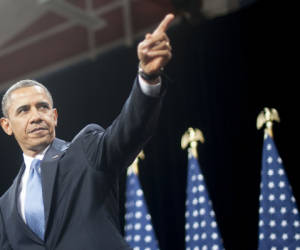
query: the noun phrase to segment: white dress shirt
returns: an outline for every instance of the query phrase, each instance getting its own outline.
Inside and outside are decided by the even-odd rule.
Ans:
[[[49,147],[49,145],[43,152],[35,156],[34,158],[26,155],[23,152],[23,156],[25,165],[25,169],[22,176],[19,187],[18,194],[19,192],[18,206],[19,212],[25,223],[26,223],[25,212],[25,206],[26,194],[28,178],[29,178],[30,168],[32,161],[35,159],[43,160],[45,154]]]
[[[35,156],[34,158],[26,155],[23,152],[23,156],[25,165],[25,169],[21,178],[20,185],[18,191],[19,195],[18,200],[18,206],[19,212],[21,216],[25,223],[26,223],[25,212],[25,207],[26,193],[28,178],[29,178],[30,168],[32,162],[35,158],[41,160],[42,161],[46,152],[48,149],[50,145],[43,151],[43,152]],[[154,97],[159,95],[161,86],[161,82],[158,83],[153,85],[154,84],[149,84],[143,79],[139,76],[139,81],[142,92],[146,95]]]

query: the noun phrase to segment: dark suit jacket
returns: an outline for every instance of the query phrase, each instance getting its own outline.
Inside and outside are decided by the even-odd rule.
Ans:
[[[150,97],[143,94],[136,80],[132,91],[121,112],[111,126],[106,130],[95,124],[88,125],[73,139],[71,143],[67,143],[59,139],[55,139],[46,153],[42,165],[42,182],[46,224],[45,241],[41,241],[22,220],[17,208],[19,182],[25,167],[23,162],[20,172],[9,189],[0,199],[0,250],[38,250],[45,249],[68,250],[113,250],[130,249],[120,234],[118,203],[118,178],[122,169],[128,167],[150,137],[156,124],[161,103],[161,97]]]

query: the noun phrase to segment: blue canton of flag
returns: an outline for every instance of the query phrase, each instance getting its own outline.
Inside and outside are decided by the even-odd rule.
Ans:
[[[300,250],[300,218],[295,199],[292,193],[292,190],[287,177],[285,173],[281,158],[280,158],[273,140],[269,135],[264,140],[262,161],[261,184],[261,193],[259,198],[260,202],[259,213],[259,250]]]
[[[125,239],[133,250],[157,250],[159,249],[151,221],[151,217],[148,211],[144,196],[139,180],[137,176],[132,170],[132,168],[129,168],[127,174],[126,200],[125,207],[126,211],[125,216]]]
[[[222,242],[221,236],[218,229],[214,211],[213,212],[212,203],[209,198],[204,179],[198,162],[196,158],[189,152],[188,167],[187,194],[186,207],[186,215],[185,213],[186,221],[185,227],[186,233],[185,239],[186,245],[186,250],[220,250],[224,249]]]

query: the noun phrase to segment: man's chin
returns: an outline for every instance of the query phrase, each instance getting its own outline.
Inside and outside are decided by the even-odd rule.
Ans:
[[[40,138],[34,141],[36,142],[31,146],[31,150],[37,152],[41,152],[47,147],[51,144],[54,139],[55,138],[51,138],[47,137],[49,138]]]

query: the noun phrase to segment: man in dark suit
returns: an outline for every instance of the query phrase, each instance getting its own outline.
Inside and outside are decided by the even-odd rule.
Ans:
[[[24,161],[18,175],[9,189],[0,199],[0,250],[39,250],[43,249],[70,250],[113,250],[130,249],[120,234],[118,207],[118,179],[120,172],[132,162],[144,145],[149,139],[156,124],[162,100],[164,89],[160,82],[161,69],[167,64],[171,57],[171,47],[165,31],[175,16],[169,13],[152,34],[147,34],[144,41],[138,45],[138,56],[140,60],[140,70],[130,95],[121,112],[109,128],[105,130],[96,124],[91,124],[80,131],[70,143],[55,138],[55,128],[57,124],[57,111],[53,107],[52,97],[48,90],[42,85],[34,81],[26,80],[19,82],[11,87],[4,96],[2,102],[3,118],[1,118],[1,125],[6,134],[14,136],[23,152]]]

